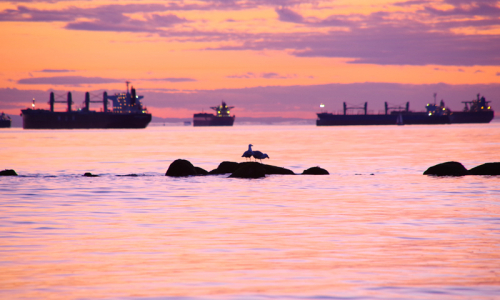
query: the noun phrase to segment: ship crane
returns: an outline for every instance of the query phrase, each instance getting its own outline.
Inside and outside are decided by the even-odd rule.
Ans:
[[[364,114],[367,115],[367,102],[364,103],[364,106],[352,106],[348,107],[346,103],[347,102],[343,102],[343,114],[346,115],[347,115],[347,110],[351,109],[356,110],[364,110]]]
[[[388,102],[385,102],[385,115],[388,115],[390,110],[392,110],[402,112],[409,112],[409,102],[406,103],[406,106],[400,106],[402,105],[396,106],[389,106]],[[392,103],[391,105],[393,105]]]
[[[85,99],[84,104],[85,102],[85,108],[84,106],[83,110],[88,112],[90,109],[90,103],[103,103],[103,108],[104,112],[107,112],[107,105],[108,99],[107,94],[105,91],[103,94],[103,99],[101,100],[91,100],[90,98],[90,94],[91,93],[87,92],[85,94]],[[97,99],[99,96],[94,94],[93,96],[92,94],[93,99]]]
[[[67,103],[67,111],[70,112],[72,111],[72,104],[74,104],[74,102],[72,100],[72,96],[71,92],[68,92],[67,95],[67,100],[63,100],[57,101],[55,100],[55,96],[57,96],[58,99],[64,99],[64,97],[63,95],[55,95],[54,92],[51,92],[50,95],[49,106],[50,104],[50,111],[53,112],[54,112],[54,104],[57,103]]]

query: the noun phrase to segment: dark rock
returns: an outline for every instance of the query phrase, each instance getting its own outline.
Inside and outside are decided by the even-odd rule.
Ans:
[[[468,171],[469,175],[500,175],[500,162],[494,162],[490,163],[487,163],[477,166],[473,168]]]
[[[87,172],[82,176],[87,177],[97,177],[100,175],[95,175],[89,172]]]
[[[462,164],[458,162],[451,161],[449,162],[442,163],[428,168],[423,174],[423,175],[446,176],[463,176],[468,174],[467,170]]]
[[[16,170],[10,169],[7,169],[0,171],[0,176],[18,176],[18,174],[14,171]]]
[[[296,174],[292,171],[288,169],[281,167],[274,166],[265,164],[263,164],[263,165],[265,169],[266,175],[294,175]]]
[[[266,173],[266,169],[265,169],[264,165],[256,162],[246,162],[248,163],[243,163],[239,164],[240,166],[228,177],[233,178],[260,178],[265,177]]]
[[[208,174],[213,175],[221,174],[232,173],[239,167],[239,163],[236,162],[222,161],[217,168],[209,172],[208,173]]]
[[[329,175],[329,172],[326,170],[322,168],[318,167],[311,167],[310,169],[304,170],[302,174],[305,175]]]
[[[196,166],[194,167],[197,173],[197,175],[207,175],[208,173],[209,172],[204,169],[200,167],[196,167]]]
[[[171,163],[165,175],[165,176],[180,177],[189,176],[193,176],[198,174],[195,168],[192,164],[192,163],[187,160],[182,159],[178,159]]]
[[[127,174],[125,175],[117,175],[115,176],[124,177],[137,177],[140,175],[136,174]]]

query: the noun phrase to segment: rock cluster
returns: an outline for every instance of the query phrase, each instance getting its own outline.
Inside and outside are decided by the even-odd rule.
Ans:
[[[226,161],[221,162],[217,168],[208,172],[201,168],[193,166],[191,162],[183,159],[177,159],[170,165],[165,175],[175,177],[210,175],[231,174],[229,178],[261,178],[267,175],[296,175],[293,171],[285,168],[254,162],[243,162],[241,163]],[[318,167],[314,167],[304,171],[305,172],[301,174],[327,175],[329,172]]]
[[[460,162],[450,161],[432,166],[427,169],[422,175],[445,176],[454,176],[477,175],[500,175],[500,162],[486,163],[475,167],[469,170],[466,169]]]

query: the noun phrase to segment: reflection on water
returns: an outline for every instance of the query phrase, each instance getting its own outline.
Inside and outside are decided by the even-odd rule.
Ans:
[[[420,175],[430,165],[450,160],[461,161],[468,169],[485,162],[499,161],[500,124],[481,125],[316,128],[309,126],[253,126],[226,128],[155,127],[144,130],[25,131],[13,129],[0,132],[0,139],[7,145],[0,149],[2,168],[12,168],[24,176],[0,178],[1,199],[0,214],[0,296],[4,299],[403,299],[492,299],[500,294],[500,177],[479,176],[436,178]],[[224,160],[238,161],[250,142],[271,156],[269,163],[289,168],[298,173],[309,167],[319,165],[330,172],[331,176],[273,176],[256,180],[231,179],[224,176],[169,178],[163,176],[170,162],[178,158],[188,159],[198,166],[211,170]],[[102,175],[91,178],[81,176],[85,171]],[[131,173],[141,175],[136,177],[117,177]]]

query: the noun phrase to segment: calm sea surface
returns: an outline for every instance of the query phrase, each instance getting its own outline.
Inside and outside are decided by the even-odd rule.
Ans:
[[[314,126],[235,126],[231,128],[198,128],[178,126],[152,126],[144,130],[24,130],[17,128],[0,130],[0,169],[15,169],[20,177],[0,177],[0,299],[124,299],[128,300],[219,299],[500,299],[500,176],[432,177],[421,175],[429,166],[450,160],[459,161],[468,169],[486,162],[500,161],[500,123],[466,125],[318,127]],[[173,160],[183,158],[209,171],[223,161],[245,161],[241,156],[250,143],[270,156],[266,163],[289,168],[298,174],[313,165],[328,169],[330,176],[276,175],[257,180],[231,179],[225,175],[204,177],[172,178],[163,176]],[[101,175],[93,178],[81,177],[86,171]],[[137,177],[117,176],[137,173]]]

